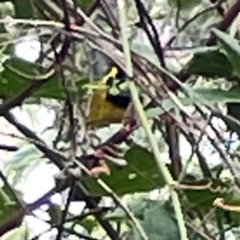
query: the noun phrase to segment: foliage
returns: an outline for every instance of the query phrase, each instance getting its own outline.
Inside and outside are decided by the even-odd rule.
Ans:
[[[30,227],[25,225],[24,218],[30,215],[38,217],[37,211],[44,205],[51,238],[56,239],[112,239],[116,240],[165,239],[199,239],[227,239],[226,231],[239,230],[239,148],[232,145],[240,143],[227,136],[234,134],[239,135],[239,102],[240,54],[238,21],[239,1],[201,1],[181,0],[151,1],[144,4],[139,0],[129,1],[120,9],[121,1],[110,1],[20,0],[0,3],[1,25],[0,79],[1,115],[20,132],[24,141],[22,146],[0,145],[0,149],[14,152],[0,172],[0,239],[38,239],[42,234],[35,236]],[[44,163],[49,169],[54,165],[59,169],[53,188],[32,202],[25,201],[22,184],[30,174]],[[46,116],[38,120],[46,129],[42,132],[29,126],[11,111],[22,105],[27,105],[31,110],[31,104],[45,105],[55,113],[51,124]],[[40,44],[40,51],[37,46],[35,51],[19,56],[17,48],[23,48],[22,43],[33,39]],[[52,196],[56,194],[64,195],[68,189],[68,195],[63,206],[54,202]],[[84,204],[82,211],[70,211],[75,202]],[[192,151],[187,159],[180,148]],[[215,125],[214,118],[224,124],[223,129]],[[29,61],[28,54],[36,54],[36,61]],[[206,151],[206,147],[215,149],[211,155]],[[118,69],[115,75],[109,74],[110,69]],[[159,191],[155,200],[151,197],[154,191]],[[43,183],[44,173],[36,188]],[[108,199],[112,200],[109,206],[103,201]],[[37,119],[36,108],[31,114]],[[190,145],[182,145],[182,138]],[[227,178],[222,176],[225,171],[229,173]],[[122,100],[130,100],[123,106]],[[233,239],[239,239],[236,231]],[[214,163],[216,156],[218,163]]]
[[[161,175],[158,174],[158,170],[152,154],[145,149],[139,146],[132,146],[125,154],[124,158],[127,162],[127,166],[120,169],[112,166],[111,176],[101,176],[102,179],[113,191],[119,195],[122,195],[137,192],[143,192],[155,189],[159,186],[164,186],[164,181]],[[83,181],[89,189],[93,195],[104,195],[106,194],[105,190],[101,188],[98,184],[95,179],[87,177],[89,178],[83,179]],[[121,183],[121,186],[118,184]]]

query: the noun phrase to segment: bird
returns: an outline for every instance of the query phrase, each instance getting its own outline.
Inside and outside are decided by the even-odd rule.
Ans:
[[[90,100],[89,114],[87,120],[88,125],[95,127],[101,127],[109,124],[116,123],[121,123],[124,116],[125,112],[131,101],[131,97],[126,84],[127,83],[126,79],[126,75],[117,65],[113,65],[107,73],[104,77],[97,82],[98,88],[94,91],[92,96]]]

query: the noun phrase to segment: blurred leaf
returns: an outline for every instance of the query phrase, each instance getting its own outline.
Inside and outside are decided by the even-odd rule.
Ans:
[[[197,103],[199,105],[205,104],[207,103],[209,105],[217,103],[231,103],[228,105],[237,105],[240,100],[240,87],[238,86],[237,86],[227,91],[219,89],[203,88],[196,88],[191,90],[199,97],[192,96],[190,97],[178,97],[182,104],[186,106],[190,106]],[[148,109],[146,112],[147,117],[149,118],[153,118],[160,115],[164,113],[164,111],[169,111],[169,110],[174,108],[178,108],[172,99],[167,98],[162,100],[162,107],[157,107]],[[239,112],[236,108],[234,111],[235,115]],[[201,101],[198,100],[201,99]],[[240,120],[240,115],[239,118]]]
[[[131,46],[131,50],[138,54],[144,58],[152,64],[157,67],[161,66],[160,65],[159,61],[151,45],[138,40],[133,40]],[[177,61],[176,58],[169,58],[165,57],[167,68],[172,72],[176,73],[180,71],[181,69],[181,64],[180,64],[183,59],[186,59],[186,57],[182,58],[183,57],[178,57]]]
[[[158,204],[157,205],[157,200],[154,205],[153,204],[150,208],[146,208],[144,211],[144,219],[140,222],[148,237],[152,240],[180,240],[179,232],[176,223],[162,205]],[[139,235],[139,234],[136,228],[134,226],[133,230],[133,234],[132,239],[135,240],[139,240],[143,238]]]
[[[201,5],[202,0],[193,0],[195,1],[189,0],[168,0],[168,2],[171,7],[175,7],[176,8],[180,7],[180,9],[185,9],[190,10],[195,7],[199,5],[200,3]]]
[[[29,235],[29,230],[26,225],[19,227],[12,230],[7,233],[1,237],[1,240],[24,240],[28,239]]]
[[[224,198],[225,202],[225,204],[228,204],[234,206],[240,206],[240,194],[239,189],[238,187],[234,187],[232,192],[233,193]],[[232,212],[228,212],[231,220],[231,224],[233,224],[235,226],[240,226],[240,213],[238,212],[230,211]],[[224,212],[223,210],[220,212]]]
[[[31,81],[40,81],[38,80],[29,80],[22,76],[20,76],[16,73],[7,68],[5,68],[0,74],[0,94],[8,99],[13,97],[30,84],[34,82]],[[33,97],[40,97],[60,99],[64,98],[65,95],[59,82],[58,77],[56,73],[55,73],[49,77],[47,82],[42,85],[42,87],[33,94]],[[35,64],[27,62],[17,58],[12,58],[4,63],[15,69],[23,74],[26,74],[34,77],[37,74],[39,74],[39,66]],[[80,96],[86,92],[81,87],[89,81],[86,79],[76,80]]]
[[[148,45],[143,42],[144,41],[134,40],[131,45],[131,49],[148,60],[151,63],[160,65],[157,57],[151,45]]]
[[[15,10],[15,14],[16,18],[23,18],[27,19],[28,18],[32,19],[34,16],[34,10],[33,1],[31,0],[16,0],[18,1],[12,0],[11,2],[13,3]]]
[[[189,64],[187,68],[187,72],[191,74],[199,75],[201,76],[213,78],[227,78],[231,77],[232,73],[232,68],[231,64],[226,56],[218,50],[213,50],[210,48],[206,48],[205,51],[197,52],[194,55]]]
[[[220,217],[227,223],[225,224],[230,224],[236,227],[240,225],[240,213],[236,211],[225,211],[220,208],[218,208],[217,211],[218,217]],[[235,206],[240,206],[240,192],[238,187],[233,185],[232,190],[227,196],[223,197],[224,199],[224,203],[228,205]],[[239,162],[238,163],[239,165]]]
[[[51,203],[49,206],[48,210],[47,211],[50,217],[50,224],[52,225],[56,225],[60,224],[62,216],[62,214],[61,207],[59,205]]]
[[[96,0],[77,0],[77,3],[80,8],[84,11],[86,12],[88,9],[89,11],[89,9],[95,1]]]
[[[1,225],[11,219],[16,212],[17,211],[21,209],[22,207],[16,198],[16,197],[13,192],[14,191],[10,189],[4,185],[4,186],[0,188],[0,225]],[[19,219],[19,224],[21,224],[21,219]]]
[[[119,207],[117,208],[113,211],[106,214],[105,219],[107,219],[113,221],[121,221],[126,219],[129,217],[125,214],[127,213],[121,208]],[[131,210],[130,207],[129,209]]]
[[[95,218],[91,216],[87,217],[82,220],[81,220],[79,224],[88,231],[89,235],[90,234],[93,232],[94,228],[98,226],[98,224]],[[76,223],[78,222],[77,220]]]
[[[240,87],[238,86],[235,87],[228,90],[215,89],[207,88],[199,88],[193,89],[193,92],[198,95],[200,99],[204,99],[205,102],[212,103],[212,104],[222,102],[222,103],[233,102],[240,102],[240,93],[239,95]],[[192,103],[198,103],[199,105],[199,101],[198,100],[193,98]]]
[[[133,212],[134,216],[138,218],[139,219],[143,220],[144,216],[143,217],[144,211],[145,209],[150,207],[157,202],[153,201],[152,201],[144,197],[140,197],[136,199],[135,199],[129,203],[128,202],[128,207],[131,212]],[[113,211],[106,214],[105,218],[110,220],[115,221],[123,220],[128,218],[128,217],[125,212],[120,206]]]
[[[34,18],[37,12],[37,10],[34,5],[34,1],[40,1],[38,0],[18,0],[16,1],[12,1],[13,5],[14,4],[16,15],[17,18],[30,18],[30,19]],[[80,8],[84,11],[88,10],[94,2],[94,0],[77,0],[77,3]],[[38,6],[41,6],[46,9],[48,8],[44,6],[47,6],[51,8],[52,8],[51,10],[52,14],[55,10],[57,12],[61,9],[54,9],[54,5],[50,3],[48,3],[48,0],[42,0],[42,3],[38,3]]]
[[[135,199],[128,204],[130,210],[142,225],[149,239],[157,240],[160,239],[165,240],[176,239],[180,239],[178,228],[176,224],[172,217],[174,214],[171,207],[165,205],[158,200],[151,200],[144,197],[139,198]],[[106,219],[114,221],[123,221],[129,218],[122,209],[123,208],[118,207],[114,212],[108,213],[105,217]],[[128,239],[135,239],[139,240],[143,239],[139,236],[139,234],[137,230],[134,225],[132,228],[133,230]],[[189,231],[189,239],[193,240],[197,240],[204,239],[197,236],[191,231]]]
[[[48,19],[61,21],[62,20],[63,12],[63,8],[64,6],[61,1],[53,0],[55,1],[49,0],[33,0],[34,3],[37,7],[37,9],[44,9],[45,11],[43,16],[46,18],[47,17]],[[94,4],[95,0],[78,0],[75,2],[77,7],[81,8],[86,14],[89,9],[90,9],[93,4]],[[72,11],[74,11],[75,5],[74,7],[74,2],[69,2],[70,4],[69,6]],[[38,11],[40,15],[41,13],[42,15],[43,11]]]
[[[217,29],[213,29],[212,31],[216,36],[221,45],[225,51],[228,58],[232,65],[232,67],[236,76],[240,78],[240,68],[239,70],[240,62],[240,47],[237,40],[233,38],[229,35]]]
[[[155,162],[154,157],[150,152],[143,148],[139,146],[132,146],[126,153],[124,158],[129,164],[121,169],[116,167],[109,164],[111,168],[111,172],[110,176],[101,176],[101,178],[115,193],[119,195],[123,195],[128,193],[141,192],[145,192],[156,188],[164,185],[164,181],[158,170],[158,168]],[[99,185],[94,178],[85,177],[82,181],[84,182],[89,189],[92,195],[106,195],[106,192]]]
[[[200,179],[202,180],[192,181],[188,181],[181,183],[192,188],[197,188],[195,189],[185,189],[182,191],[186,194],[189,204],[188,202],[188,207],[192,208],[203,209],[208,209],[212,207],[213,201],[217,198],[224,198],[228,196],[232,193],[232,189],[230,184],[222,181],[219,179]]]

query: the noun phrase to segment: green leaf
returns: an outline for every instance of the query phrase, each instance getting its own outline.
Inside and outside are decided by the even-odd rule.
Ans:
[[[143,44],[145,43],[135,40],[133,40],[131,45],[131,49],[148,60],[151,63],[155,65],[157,64],[159,67],[159,62],[157,57],[151,45]]]
[[[193,0],[195,1],[189,0],[168,0],[169,5],[172,7],[178,8],[179,5],[181,10],[182,9],[190,10],[195,7],[199,5],[200,3],[201,5],[202,0]]]
[[[105,219],[107,219],[113,221],[121,221],[128,218],[125,211],[121,208],[119,207],[117,208],[112,212],[107,213],[105,217]],[[131,210],[130,207],[129,209]]]
[[[186,106],[190,106],[194,104],[202,105],[203,104],[207,104],[209,105],[217,103],[240,103],[240,87],[238,86],[237,86],[227,91],[219,89],[204,88],[200,88],[192,89],[193,93],[198,96],[198,98],[194,96],[192,97],[181,97],[177,98],[181,101],[182,104]],[[158,116],[164,113],[164,111],[169,111],[169,110],[174,108],[178,108],[172,99],[167,98],[167,99],[162,100],[162,107],[164,108],[157,107],[148,109],[146,112],[147,117],[149,118],[153,118]]]
[[[186,189],[182,191],[187,195],[188,203],[187,208],[197,209],[200,211],[207,211],[212,210],[212,204],[216,198],[223,198],[226,204],[236,206],[240,206],[240,198],[239,189],[233,185],[229,182],[223,181],[220,179],[203,179],[195,181],[189,182],[184,182],[184,184],[192,187],[196,187],[196,189]],[[231,224],[235,226],[240,226],[240,216],[238,212],[229,212],[231,220]],[[224,221],[226,216],[223,210],[219,208],[216,213],[220,214]],[[197,189],[202,187],[207,187],[201,190]]]
[[[143,43],[138,40],[133,40],[131,46],[131,50],[133,51],[144,58],[152,64],[157,67],[160,67],[160,64],[158,59],[151,45]],[[181,65],[178,57],[178,60],[166,58],[165,60],[166,62],[167,68],[172,72],[176,73],[180,71],[181,69]]]
[[[98,226],[98,223],[94,217],[90,216],[87,217],[83,219],[84,220],[79,221],[79,225],[80,225],[87,230],[90,235],[93,232],[94,228]],[[77,223],[78,223],[77,219],[76,222]]]
[[[22,207],[16,198],[16,197],[12,191],[12,190],[7,187],[8,186],[2,185],[4,186],[0,187],[0,225],[4,224],[12,218],[16,212],[17,211],[19,211]],[[19,220],[19,226],[21,223],[20,218]]]
[[[232,88],[229,90],[214,89],[208,88],[209,89],[201,88],[193,89],[194,93],[198,95],[199,95],[200,99],[204,99],[204,101],[205,101],[212,104],[222,102],[220,103],[240,102],[240,87],[238,86],[233,88]],[[195,101],[192,103],[198,103],[199,105],[199,101],[198,100],[193,98],[192,101]]]
[[[228,78],[232,76],[232,68],[231,64],[225,54],[222,53],[218,50],[210,48],[206,48],[205,51],[197,52],[195,52],[195,53],[189,64],[187,68],[187,72],[191,74],[199,75],[201,76],[213,78]]]
[[[154,240],[180,240],[179,232],[176,223],[172,218],[169,213],[165,210],[164,206],[157,204],[157,200],[151,207],[145,209],[144,214],[144,219],[140,222],[147,235],[149,239]],[[139,233],[135,227],[133,229],[133,235],[131,239],[135,240],[139,240],[142,239]]]
[[[129,208],[141,224],[147,235],[151,240],[170,240],[175,239],[175,240],[179,239],[178,229],[176,224],[165,208],[159,201],[152,201],[148,199],[141,199],[141,197],[138,201],[134,202],[130,205],[129,204]],[[111,214],[111,213],[106,216],[107,219],[112,220],[122,220],[127,219],[127,215],[122,209],[118,208],[118,209]],[[137,230],[133,225],[133,234],[130,239],[138,240],[142,239]]]
[[[161,240],[180,239],[178,228],[176,224],[172,217],[174,214],[171,207],[165,205],[158,200],[151,200],[144,197],[139,198],[135,199],[128,204],[129,210],[131,211],[141,224],[145,232],[149,239],[154,240]],[[109,213],[104,217],[108,220],[115,221],[124,221],[129,218],[126,213],[119,207],[111,213]],[[132,227],[133,232],[128,235],[130,235],[128,239],[139,240],[143,240],[142,239],[134,225]],[[204,239],[199,237],[190,230],[188,231],[189,239],[194,240],[202,240]]]
[[[153,205],[151,204],[156,202],[148,199],[145,197],[140,197],[136,199],[135,199],[129,203],[128,202],[128,207],[130,211],[134,214],[134,216],[141,220],[144,218],[143,214],[145,209],[150,207],[151,206]],[[128,217],[125,211],[120,207],[119,207],[114,210],[115,211],[110,212],[105,215],[105,218],[109,220],[114,221],[126,220]]]
[[[87,12],[85,11],[89,10],[92,5],[95,1],[96,0],[77,0],[77,3],[80,8],[84,11]]]
[[[159,173],[158,168],[155,162],[153,154],[146,150],[146,149],[139,146],[132,146],[126,153],[124,158],[127,162],[127,166],[126,166],[121,169],[118,168],[109,164],[111,168],[111,172],[110,176],[101,176],[101,179],[115,192],[119,195],[123,195],[128,193],[141,192],[145,192],[156,188],[164,185],[163,177]],[[94,178],[85,177],[82,181],[87,186],[90,191],[91,195],[106,195],[105,190],[101,188]]]
[[[240,67],[239,69],[240,63],[240,47],[237,40],[233,38],[229,35],[217,29],[214,29],[212,30],[215,35],[216,35],[217,39],[218,40],[225,51],[228,58],[232,65],[232,67],[236,76],[240,78]]]
[[[36,15],[37,11],[37,10],[34,5],[34,3],[35,1],[39,1],[41,0],[20,0],[14,1],[12,0],[12,2],[15,8],[16,16],[18,18],[32,18]],[[86,11],[90,8],[94,2],[94,0],[77,0],[77,5],[84,11]],[[54,6],[51,2],[51,0],[49,4],[47,0],[42,0],[42,2],[45,4],[39,3],[38,4],[38,5],[43,7],[44,9],[44,6],[49,6],[53,7]],[[59,9],[56,9],[56,11],[59,11]],[[53,9],[50,11],[54,11],[54,9]]]
[[[16,17],[19,18],[31,19],[35,17],[42,18],[50,18],[51,20],[55,19],[56,20],[62,20],[60,19],[63,13],[62,8],[58,1],[46,0],[13,0],[11,1],[13,4],[15,9]],[[80,7],[85,12],[91,8],[92,4],[94,4],[94,0],[77,0],[76,2],[79,8]],[[44,11],[38,11],[38,9],[44,9]],[[74,9],[74,6],[71,8]]]
[[[40,81],[38,80],[30,80],[23,76],[19,74],[7,67],[0,73],[0,95],[6,97],[6,100],[10,99],[20,92],[22,90],[31,84],[35,81]],[[41,88],[36,91],[33,95],[33,97],[41,97],[59,99],[63,99],[65,95],[58,78],[56,72],[49,77],[47,82],[43,84]],[[20,59],[16,58],[11,58],[13,59],[6,60],[4,64],[14,69],[23,74],[25,74],[35,77],[33,76],[39,75],[39,68],[41,67],[36,64],[30,63]],[[78,79],[76,80],[80,96],[84,94],[86,90],[81,87],[89,81],[85,78],[83,79]]]
[[[224,198],[230,195],[231,191],[231,186],[230,184],[219,179],[200,179],[202,180],[190,181],[186,181],[180,184],[184,184],[190,188],[182,191],[186,194],[188,201],[188,208],[207,209],[212,208],[213,201],[217,198]]]
[[[18,1],[12,0],[12,2],[14,6],[15,10],[15,14],[16,18],[26,18],[24,19],[30,18],[30,19],[34,17],[34,12],[33,1],[29,0],[16,0]]]
[[[49,209],[47,211],[50,217],[50,224],[52,225],[56,225],[60,224],[62,216],[61,206],[60,206],[56,204],[51,203],[49,206]]]

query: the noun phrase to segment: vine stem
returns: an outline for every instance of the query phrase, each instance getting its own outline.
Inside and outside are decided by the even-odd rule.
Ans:
[[[142,126],[144,129],[151,145],[160,173],[162,174],[165,180],[167,185],[170,187],[169,190],[178,224],[179,230],[181,236],[181,240],[188,240],[187,234],[187,230],[185,226],[185,222],[177,192],[170,186],[173,186],[174,185],[174,181],[170,173],[164,163],[161,159],[161,152],[158,146],[157,141],[151,130],[148,120],[146,116],[142,105],[139,99],[139,95],[138,90],[134,82],[135,81],[128,81],[129,88],[134,106],[137,113]],[[126,30],[127,28],[127,22],[125,4],[124,0],[118,0],[118,5],[120,22],[121,34],[125,59],[126,68],[128,76],[131,77],[133,76],[133,69],[131,59],[130,47]]]

